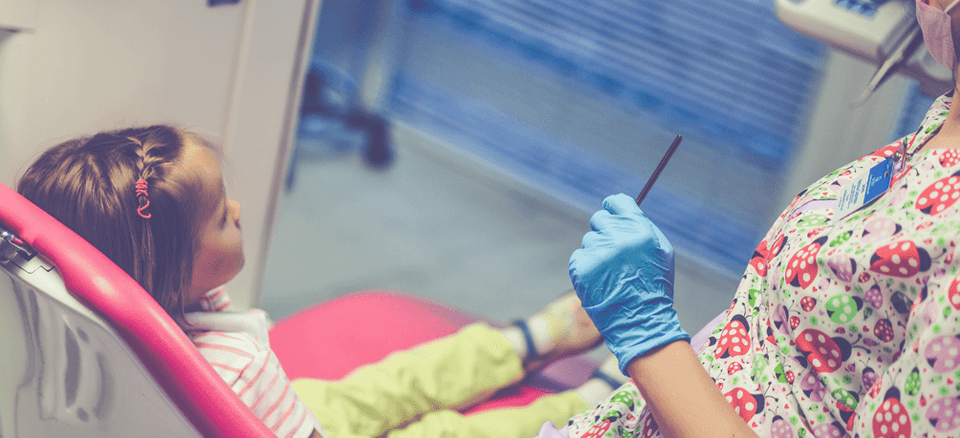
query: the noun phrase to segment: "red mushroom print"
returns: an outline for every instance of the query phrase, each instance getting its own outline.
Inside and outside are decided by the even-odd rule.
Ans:
[[[755,253],[749,264],[753,267],[759,277],[766,277],[767,273],[767,268],[766,261],[765,257],[759,256]]]
[[[801,305],[802,309],[806,312],[811,312],[814,308],[818,300],[810,296],[806,296],[801,299]]]
[[[786,237],[781,234],[774,238],[773,243],[769,245],[768,257],[772,258],[778,255],[782,249],[787,240]]]
[[[610,429],[611,425],[611,421],[609,418],[605,418],[601,423],[596,424],[588,430],[583,436],[583,438],[600,438]]]
[[[880,438],[907,438],[911,437],[912,426],[911,421],[905,407],[901,403],[899,399],[899,391],[895,388],[890,388],[884,396],[884,400],[875,412],[873,416],[873,432],[875,437]]]
[[[827,241],[827,236],[823,236],[806,245],[795,253],[793,255],[787,265],[785,275],[785,279],[793,286],[805,289],[812,284],[818,273],[818,267],[816,259],[823,243]]]
[[[950,303],[955,309],[960,310],[960,278],[955,278],[951,283],[948,290],[948,299]]]
[[[813,238],[820,234],[821,233],[827,228],[825,227],[818,227],[808,232],[807,235],[808,238]],[[826,216],[822,216],[819,220],[824,221],[826,220]]]
[[[814,329],[806,329],[800,333],[796,340],[797,349],[805,353],[807,359],[814,368],[821,373],[828,373],[836,371],[849,356],[851,351],[851,347],[848,341],[842,338],[831,338],[826,334],[821,331]]]
[[[743,369],[740,363],[736,362],[729,364],[727,371],[729,376]]]
[[[765,277],[767,273],[767,258],[769,253],[766,240],[760,242],[749,263],[755,270],[760,277]]]
[[[721,358],[744,355],[750,350],[750,339],[748,335],[749,330],[744,315],[736,315],[724,328],[719,339],[715,353],[715,358]]]
[[[789,321],[789,325],[791,329],[795,330],[799,327],[800,323],[801,322],[799,317],[795,315],[794,315],[790,317]]]
[[[752,394],[742,387],[737,387],[724,394],[726,399],[745,422],[749,423],[755,414],[761,412],[764,406],[764,397],[759,394]]]
[[[940,155],[939,160],[942,167],[947,168],[955,166],[960,164],[960,151],[953,149],[943,149]]]
[[[942,178],[929,186],[921,193],[916,203],[916,208],[922,212],[927,214],[934,215],[941,213],[947,208],[953,205],[960,197],[960,172],[957,172],[950,176]]]
[[[890,342],[894,340],[895,334],[891,323],[888,319],[884,318],[877,321],[874,327],[873,334],[880,340],[885,343]]]
[[[868,392],[868,395],[872,398],[876,398],[879,393],[880,389],[882,385],[882,375],[875,380],[873,384],[870,388]]]
[[[920,272],[928,270],[931,264],[931,259],[926,250],[918,247],[913,241],[905,240],[879,247],[870,259],[870,271],[895,277],[908,278],[913,276]]]
[[[879,149],[867,156],[874,156],[878,157],[882,159],[892,157],[897,151],[901,145],[901,141],[899,140],[894,143]]]

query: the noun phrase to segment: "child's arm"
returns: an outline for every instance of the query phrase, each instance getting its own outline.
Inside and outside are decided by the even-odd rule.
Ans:
[[[653,414],[664,437],[758,437],[731,407],[717,388],[686,341],[676,341],[655,349],[629,362],[627,371],[637,385]]]

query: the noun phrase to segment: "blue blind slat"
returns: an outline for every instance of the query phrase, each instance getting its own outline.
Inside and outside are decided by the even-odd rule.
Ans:
[[[821,52],[816,46],[794,36],[777,22],[770,4],[746,0],[705,1],[683,0],[667,3],[654,1],[566,0],[426,0],[435,8],[469,24],[518,42],[532,50],[549,53],[549,58],[565,60],[564,65],[583,73],[574,73],[614,94],[636,90],[665,101],[680,100],[697,103],[686,110],[743,136],[759,132],[775,141],[768,144],[744,145],[745,152],[759,153],[762,158],[782,161],[789,157],[790,145],[798,135],[797,128],[802,119],[811,85],[816,80]]]
[[[737,184],[766,188],[766,193],[778,193],[778,176],[790,159],[801,130],[812,90],[819,82],[823,46],[784,27],[775,17],[772,0],[481,0],[411,0],[412,11],[433,23],[446,22],[463,35],[480,36],[492,54],[514,53],[535,64],[581,82],[626,104],[627,110],[669,129],[676,129],[713,150],[704,158],[711,161],[734,160],[741,169]],[[391,95],[392,107],[406,120],[445,129],[451,136],[467,136],[479,142],[461,146],[514,172],[519,178],[534,179],[546,191],[585,200],[605,196],[613,190],[629,190],[636,178],[617,169],[618,163],[599,163],[578,155],[576,145],[559,146],[548,135],[526,132],[523,123],[488,106],[481,100],[458,92],[401,70],[394,73]],[[670,208],[653,208],[657,222],[669,228],[671,242],[737,272],[741,269],[766,225],[720,216],[704,191],[688,199],[661,186],[651,194],[650,205]],[[745,217],[759,217],[775,206],[773,198],[745,200]]]
[[[584,207],[595,209],[600,199],[616,190],[637,194],[644,183],[601,160],[573,153],[567,148],[558,148],[556,141],[506,122],[507,118],[479,116],[498,113],[496,109],[488,107],[482,102],[448,94],[432,88],[414,78],[401,75],[394,77],[394,102],[409,120],[439,126],[453,136],[468,135],[479,142],[464,142],[457,145],[486,160],[499,164],[523,179],[535,178],[541,190],[562,198],[573,198],[581,201],[589,200]],[[760,232],[721,214],[705,210],[662,187],[656,185],[648,195],[645,205],[662,207],[646,209],[649,217],[659,224],[675,247],[687,250],[701,258],[710,261],[731,275],[739,275],[758,240]]]

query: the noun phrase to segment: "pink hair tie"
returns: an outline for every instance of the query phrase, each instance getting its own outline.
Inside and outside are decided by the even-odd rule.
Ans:
[[[136,194],[138,198],[142,195],[145,199],[145,204],[138,207],[137,211],[140,216],[145,219],[148,219],[152,217],[152,214],[144,214],[143,210],[147,208],[150,204],[147,191],[148,186],[146,181],[141,178],[136,183]]]

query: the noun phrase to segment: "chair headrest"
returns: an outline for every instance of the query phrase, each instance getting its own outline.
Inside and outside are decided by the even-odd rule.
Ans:
[[[259,420],[216,373],[178,326],[161,307],[137,282],[99,251],[74,232],[7,186],[0,182],[0,223],[24,242],[57,266],[67,290],[118,332],[158,383],[199,432],[206,436],[245,437],[274,437],[273,433]]]

